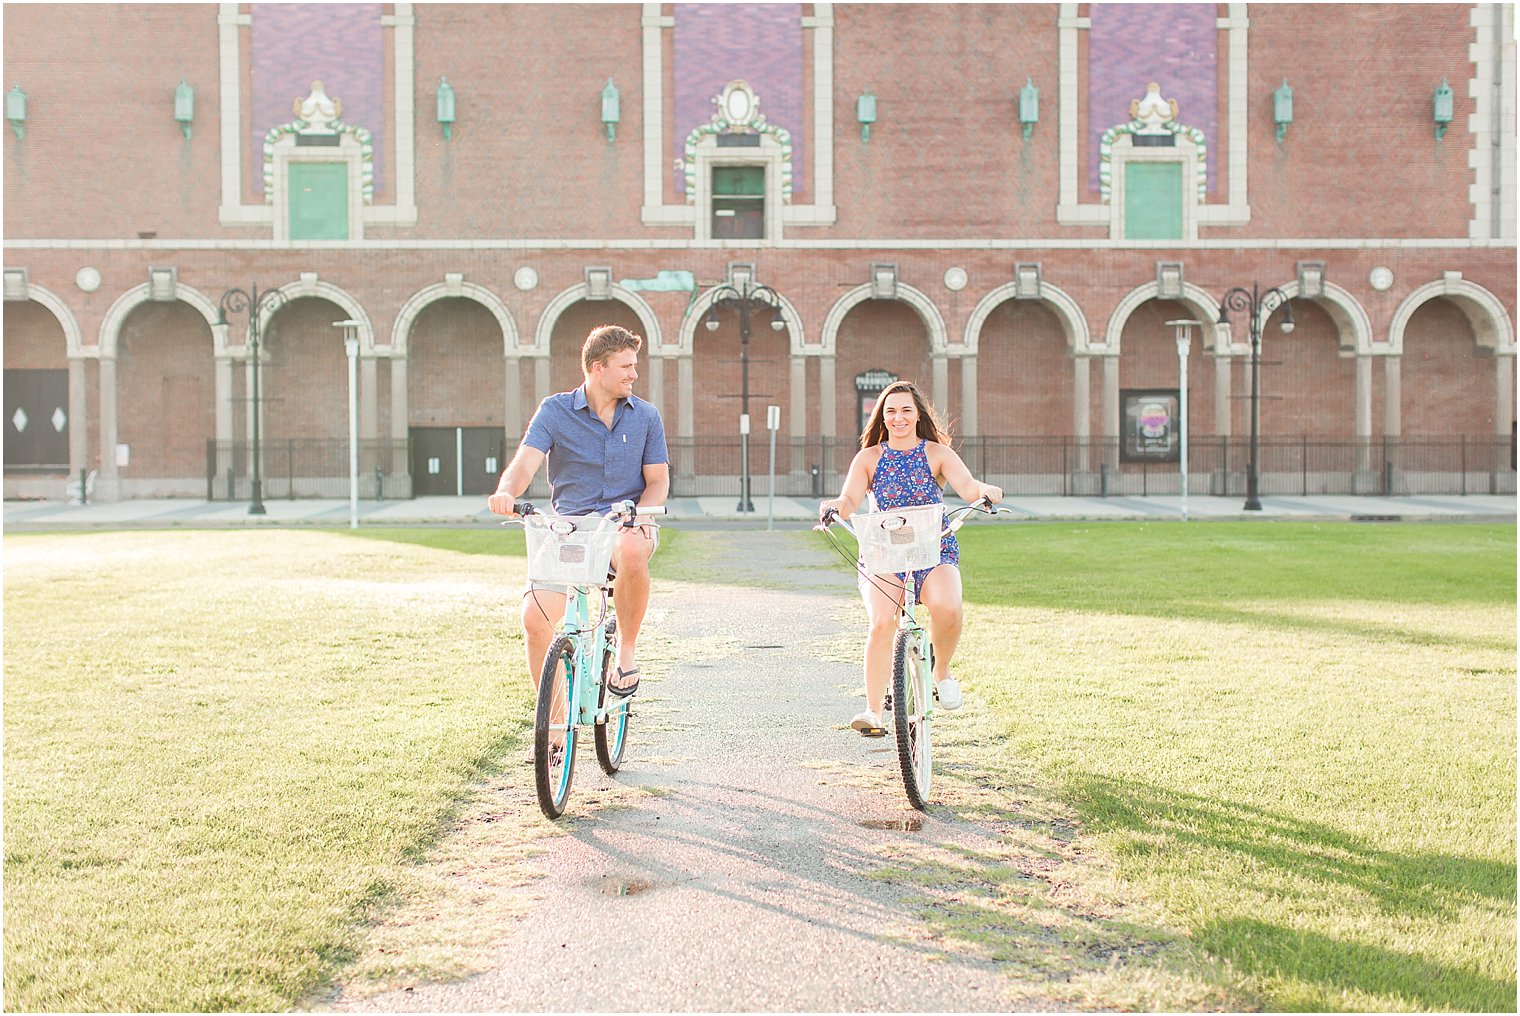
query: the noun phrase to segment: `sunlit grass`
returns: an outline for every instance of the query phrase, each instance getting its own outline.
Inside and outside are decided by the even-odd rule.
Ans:
[[[1273,1008],[1514,1010],[1515,1002],[1515,527],[1222,524],[982,527],[962,539],[969,615],[958,668],[969,689],[1004,722],[1006,752],[1036,760],[1060,780],[1107,854],[1212,953],[1226,959]]]
[[[399,864],[427,847],[466,788],[520,746],[527,704],[513,594],[522,582],[522,562],[310,532],[266,531],[7,537],[5,576],[5,1005],[10,1010],[196,1010],[288,1008],[349,954],[356,922],[391,889]]]

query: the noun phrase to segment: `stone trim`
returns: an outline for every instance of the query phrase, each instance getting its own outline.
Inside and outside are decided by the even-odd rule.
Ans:
[[[1468,93],[1475,101],[1474,111],[1467,120],[1472,141],[1467,163],[1474,173],[1468,196],[1473,208],[1468,232],[1471,237],[1516,238],[1516,139],[1514,130],[1516,85],[1515,78],[1514,8],[1507,4],[1474,4],[1469,21],[1475,30],[1475,40],[1468,50],[1475,71],[1468,83]]]
[[[257,227],[276,230],[276,247],[286,249],[293,245],[289,241],[279,242],[279,225],[274,204],[250,205],[242,203],[242,78],[240,62],[241,32],[252,24],[252,16],[240,13],[240,4],[221,2],[218,9],[221,131],[220,140],[222,189],[218,218],[223,225]],[[377,206],[370,203],[373,183],[350,226],[351,234],[362,238],[363,225],[416,226],[419,216],[415,202],[415,122],[414,99],[415,56],[414,37],[415,19],[412,3],[397,2],[392,15],[382,15],[380,24],[391,31],[392,63],[394,71],[394,115],[396,203]],[[350,247],[354,241],[327,241],[342,247]],[[266,202],[273,201],[266,181]]]
[[[589,297],[590,289],[584,281],[566,288],[553,298],[541,314],[534,332],[534,341],[531,347],[519,345],[509,355],[531,358],[548,358],[551,353],[551,343],[553,328],[558,319],[569,306]],[[629,306],[639,318],[644,331],[644,349],[647,356],[670,355],[661,351],[663,341],[657,316],[647,302],[634,293],[613,282],[609,291],[610,298]]]
[[[1063,327],[1070,352],[1075,356],[1087,356],[1090,351],[1090,333],[1086,318],[1077,302],[1068,294],[1046,281],[1042,281],[1040,296],[1031,302],[1047,305],[1055,312]],[[964,342],[967,357],[978,355],[980,333],[986,320],[995,309],[1006,301],[1017,298],[1017,282],[1009,282],[991,291],[980,300],[969,317],[965,332]]]
[[[118,357],[120,330],[127,317],[142,304],[152,302],[149,283],[144,283],[126,291],[113,302],[102,319],[97,346],[101,356],[113,358]],[[219,308],[212,300],[193,287],[177,282],[175,286],[175,300],[189,305],[199,312],[211,330],[212,338],[212,356],[217,357],[229,356],[227,341],[228,327],[217,323]]]
[[[1446,272],[1442,278],[1419,287],[1409,294],[1396,310],[1389,327],[1388,354],[1402,357],[1404,350],[1404,332],[1411,317],[1420,306],[1432,299],[1443,296],[1450,297],[1463,312],[1473,329],[1477,345],[1499,356],[1514,356],[1516,351],[1514,326],[1501,301],[1485,288],[1462,278],[1460,272]]]
[[[899,280],[897,287],[897,301],[909,304],[919,315],[928,329],[931,356],[937,357],[966,355],[969,351],[959,344],[952,346],[948,343],[947,330],[942,316],[933,301],[923,293]],[[872,298],[872,284],[867,282],[847,292],[829,309],[820,336],[820,344],[806,347],[806,351],[815,355],[835,356],[837,349],[837,334],[844,318],[855,306]]]
[[[410,330],[421,311],[429,305],[442,299],[458,297],[472,300],[490,311],[501,329],[503,340],[503,355],[509,357],[523,355],[516,325],[507,306],[493,291],[473,283],[463,282],[453,285],[446,282],[434,284],[419,291],[409,298],[398,313],[392,329],[389,352],[395,358],[405,358],[410,356],[409,339]],[[382,346],[375,351],[383,355],[386,351]]]

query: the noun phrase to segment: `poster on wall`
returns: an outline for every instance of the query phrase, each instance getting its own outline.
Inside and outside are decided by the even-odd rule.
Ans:
[[[1120,392],[1122,409],[1120,459],[1122,463],[1157,462],[1179,462],[1180,447],[1179,389],[1127,389]]]

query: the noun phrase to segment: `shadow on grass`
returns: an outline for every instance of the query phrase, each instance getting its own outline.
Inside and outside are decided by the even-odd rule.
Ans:
[[[467,554],[526,557],[524,535],[519,527],[496,527],[488,529],[439,528],[383,528],[378,527],[353,530],[336,530],[339,534],[356,538],[414,545]]]
[[[1516,982],[1496,980],[1470,968],[1431,962],[1416,955],[1375,946],[1338,940],[1315,932],[1283,928],[1256,919],[1238,918],[1210,922],[1200,929],[1196,939],[1209,951],[1230,956],[1237,970],[1267,979],[1283,978],[1322,986],[1328,994],[1285,986],[1274,1000],[1275,1006],[1289,1011],[1322,1010],[1335,1006],[1334,994],[1346,990],[1399,998],[1415,1009],[1481,1012],[1514,1012],[1517,1004]]]
[[[1237,855],[1251,869],[1282,877],[1279,886],[1297,881],[1348,888],[1366,895],[1390,918],[1431,917],[1455,922],[1467,908],[1512,909],[1516,898],[1516,869],[1513,863],[1434,853],[1401,853],[1379,849],[1361,837],[1324,825],[1241,803],[1101,777],[1085,777],[1072,786],[1091,831],[1130,833],[1137,838],[1117,849],[1129,855],[1221,851]],[[1313,931],[1290,930],[1249,918],[1221,918],[1196,929],[1201,944],[1241,968],[1259,974],[1322,984],[1328,991],[1356,990],[1400,996],[1420,1007],[1480,1011],[1513,1011],[1516,984],[1493,979],[1471,969],[1445,966],[1415,956],[1357,942],[1340,941]],[[1274,1000],[1276,1005],[1291,1008],[1323,1008],[1325,997]],[[1304,908],[1318,906],[1322,900],[1305,898]]]

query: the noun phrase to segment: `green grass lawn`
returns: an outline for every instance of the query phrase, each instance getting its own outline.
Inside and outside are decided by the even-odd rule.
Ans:
[[[519,748],[528,706],[516,617],[522,560],[433,550],[425,530],[412,545],[307,531],[13,535],[5,539],[5,979],[4,1006],[12,1010],[277,1010],[291,1007],[346,958],[369,906],[387,893],[398,865],[424,851],[471,782]],[[492,532],[485,546],[514,547],[513,537]]]
[[[1443,1009],[1513,1012],[1516,1004],[1515,533],[1514,526],[1162,523],[967,528],[962,534],[968,625],[958,667],[967,685],[1003,721],[1005,751],[1036,760],[1056,775],[1107,854],[1272,1008],[1322,1010]]]
[[[988,756],[1038,766],[1077,806],[1086,831],[1125,877],[1272,1008],[1511,1010],[1515,1005],[1515,530],[1512,525],[1123,524],[970,526],[962,532],[969,620],[959,667],[979,728],[993,727]],[[4,543],[5,1008],[16,1010],[257,1010],[296,1007],[354,956],[363,919],[403,881],[398,872],[430,849],[472,786],[519,750],[529,708],[515,611],[523,570],[520,533],[428,529],[347,532],[292,530],[6,536]],[[668,532],[655,573],[691,580],[698,549]]]

